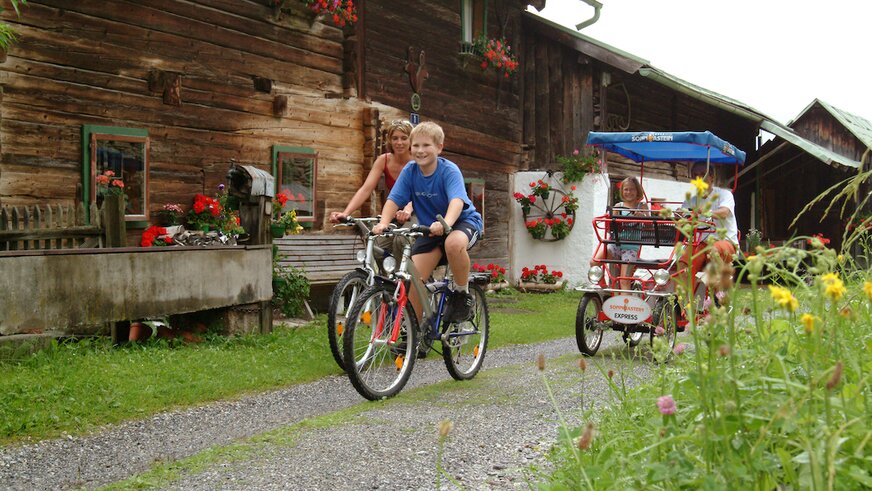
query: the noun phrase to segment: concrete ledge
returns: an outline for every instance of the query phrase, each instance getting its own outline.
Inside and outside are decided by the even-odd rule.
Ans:
[[[30,332],[57,330],[67,334],[90,334],[107,322],[111,322],[193,312],[223,307],[269,301],[272,296],[271,245],[201,248],[175,247],[98,249],[62,251],[27,251],[0,254],[0,334],[6,335]]]

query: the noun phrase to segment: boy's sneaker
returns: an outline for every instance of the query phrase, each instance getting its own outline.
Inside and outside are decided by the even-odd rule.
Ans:
[[[474,298],[470,293],[466,292],[454,291],[449,299],[447,317],[450,322],[464,322],[469,320],[472,318],[474,302]]]

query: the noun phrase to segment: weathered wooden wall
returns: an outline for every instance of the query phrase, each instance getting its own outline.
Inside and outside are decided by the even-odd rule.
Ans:
[[[213,193],[216,185],[224,181],[230,160],[269,169],[271,145],[312,147],[319,152],[318,179],[319,209],[342,206],[347,198],[339,184],[357,178],[363,157],[362,106],[356,98],[343,98],[343,33],[327,21],[313,20],[300,9],[277,20],[264,0],[150,0],[144,3],[116,0],[29,0],[19,20],[7,9],[2,18],[16,27],[19,38],[0,67],[3,94],[0,113],[0,202],[10,205],[77,201],[76,184],[81,182],[81,127],[87,124],[148,129],[150,140],[150,196],[152,213],[165,203],[178,202],[189,207],[195,192]],[[162,87],[148,84],[161,74],[181,76],[180,104],[165,103]],[[273,114],[275,97],[286,97],[287,108],[277,115]],[[256,89],[255,79],[271,82]]]
[[[799,135],[832,151],[856,161],[860,161],[867,148],[858,138],[828,112],[819,105],[815,105],[790,125]]]
[[[521,157],[520,141],[521,133],[521,79],[519,72],[506,79],[493,71],[482,71],[480,57],[460,54],[460,2],[456,0],[439,0],[424,2],[412,2],[400,0],[366,1],[363,19],[365,33],[364,74],[365,97],[386,108],[381,112],[409,117],[412,89],[405,68],[412,48],[412,61],[417,62],[419,50],[424,50],[426,68],[430,75],[419,91],[422,101],[420,120],[432,120],[443,126],[446,134],[444,156],[458,164],[465,176],[486,179],[485,206],[485,238],[471,253],[473,260],[508,265],[509,206],[513,204],[509,191],[510,176],[519,168]],[[505,37],[517,55],[521,50],[520,14],[523,2],[515,0],[490,0],[488,4],[487,37]]]
[[[523,141],[529,150],[529,169],[557,169],[555,155],[565,155],[583,147],[588,131],[711,131],[749,153],[753,151],[756,132],[753,124],[735,115],[646,78],[638,74],[639,61],[591,44],[580,38],[546,26],[538,19],[525,16],[523,26],[530,34],[525,45]],[[686,167],[662,163],[646,164],[645,176],[667,179],[683,179],[687,177]],[[609,176],[616,178],[639,175],[638,165],[609,156]],[[598,53],[598,59],[580,52],[580,46]]]

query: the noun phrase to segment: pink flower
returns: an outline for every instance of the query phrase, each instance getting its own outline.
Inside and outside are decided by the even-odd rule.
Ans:
[[[661,326],[657,326],[655,329],[655,336],[661,336],[665,333],[665,329]]]
[[[572,153],[573,157],[574,156],[580,155],[578,154],[580,153],[578,149],[574,149]]]
[[[681,355],[685,350],[686,348],[686,344],[682,343],[676,345],[673,349],[673,353],[677,355]]]
[[[667,395],[657,398],[657,404],[658,408],[661,414],[666,415],[673,415],[676,410],[676,405],[674,400],[671,395]]]

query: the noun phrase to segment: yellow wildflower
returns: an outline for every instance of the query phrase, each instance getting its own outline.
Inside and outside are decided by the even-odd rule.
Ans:
[[[697,177],[690,182],[696,189],[698,195],[702,195],[709,188],[709,184],[701,177]]]
[[[839,278],[837,273],[827,273],[821,276],[821,280],[824,285],[830,284],[838,281],[842,281]]]
[[[781,287],[770,285],[769,288],[772,299],[781,307],[785,308],[793,312],[798,308],[798,301],[792,294],[789,289]]]
[[[835,301],[839,300],[847,291],[842,281],[836,273],[827,273],[821,277],[821,281],[824,287],[824,292],[826,296]]]
[[[812,315],[807,313],[801,316],[800,320],[804,327],[804,331],[808,334],[810,334],[813,332],[816,318]]]
[[[863,290],[866,296],[871,300],[872,300],[872,282],[866,281],[863,285]]]

